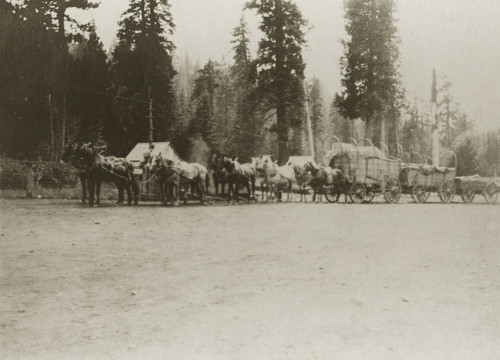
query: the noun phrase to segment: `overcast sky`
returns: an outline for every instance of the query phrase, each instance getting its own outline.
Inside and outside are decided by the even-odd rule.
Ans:
[[[401,72],[408,97],[429,99],[432,68],[436,68],[438,74],[447,74],[453,84],[452,93],[465,111],[476,119],[476,127],[480,130],[500,128],[500,0],[397,0],[398,7],[396,15],[401,41]],[[232,57],[230,41],[232,30],[239,22],[245,0],[171,0],[171,9],[176,27],[173,40],[177,48],[176,52],[180,57],[187,53],[193,61],[203,65],[209,58],[220,61],[224,57],[229,62]],[[321,81],[328,101],[335,92],[340,91],[340,79],[339,60],[343,50],[339,40],[344,37],[343,0],[295,0],[311,27],[307,34],[308,46],[303,53],[307,65],[306,72],[308,77],[317,76]],[[102,0],[99,8],[88,11],[84,18],[95,20],[97,31],[105,46],[109,51],[115,38],[118,20],[129,2],[125,0]],[[252,49],[256,49],[260,34],[257,28],[258,20],[252,12],[245,11],[244,15],[252,35]]]

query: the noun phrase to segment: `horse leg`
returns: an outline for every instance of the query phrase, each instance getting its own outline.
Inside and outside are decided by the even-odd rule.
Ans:
[[[239,195],[240,181],[240,177],[238,176],[236,176],[236,181],[234,183],[234,190],[235,190],[233,194],[233,200],[234,198],[236,202],[239,202]]]
[[[167,182],[166,185],[166,193],[167,195],[165,201],[165,205],[170,204],[168,203],[173,203],[173,183],[171,182]]]
[[[200,202],[202,205],[205,204],[206,196],[206,192],[205,181],[200,177],[198,185],[198,187],[200,194],[201,199]]]
[[[126,181],[125,184],[125,189],[127,193],[127,202],[129,206],[132,204],[132,198],[130,182],[128,181]]]
[[[118,198],[117,203],[119,203],[120,204],[124,202],[124,182],[121,180],[117,180],[115,183],[116,187],[117,185],[118,193]]]
[[[232,185],[232,182],[230,181],[228,181],[227,197],[227,201],[228,203],[231,202]]]
[[[162,204],[164,196],[163,181],[159,176],[157,179],[157,184],[159,191],[160,200],[160,204]]]
[[[165,192],[164,205],[166,205],[173,201],[173,184],[171,181],[167,180],[165,182]]]
[[[173,182],[172,184],[172,188],[174,201],[174,206],[179,206],[179,185],[177,182]]]
[[[132,183],[132,190],[134,194],[134,205],[137,205],[138,203],[139,190],[139,186],[136,180],[135,179]]]
[[[84,204],[86,203],[87,193],[87,181],[84,175],[79,175],[80,180],[82,188],[82,204]]]
[[[181,188],[183,192],[183,202],[185,206],[188,202],[188,191],[187,187],[190,185],[182,184],[181,183]]]
[[[99,206],[100,206],[100,192],[102,181],[103,180],[99,179],[96,182],[96,186],[95,190],[96,194],[96,205]]]
[[[88,180],[89,199],[89,206],[92,207],[93,207],[94,203],[94,199],[95,181],[93,180]]]
[[[249,180],[245,182],[245,186],[247,190],[248,197],[248,201],[251,201],[252,197],[251,194],[252,196],[251,189],[251,180]]]

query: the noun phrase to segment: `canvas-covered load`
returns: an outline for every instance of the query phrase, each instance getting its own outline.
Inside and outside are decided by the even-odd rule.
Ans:
[[[335,143],[330,151],[325,156],[325,163],[331,167],[341,169],[345,174],[349,182],[358,182],[371,184],[380,183],[391,177],[398,178],[401,166],[401,160],[390,157],[388,154],[373,146],[357,146],[345,143]]]
[[[405,186],[409,186],[422,185],[430,187],[438,187],[443,182],[448,180],[453,181],[455,174],[455,168],[445,167],[437,167],[428,164],[424,164],[404,163],[399,177],[401,182]]]

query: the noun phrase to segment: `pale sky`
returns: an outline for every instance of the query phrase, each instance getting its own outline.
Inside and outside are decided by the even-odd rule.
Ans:
[[[439,74],[447,74],[453,84],[452,93],[456,100],[467,113],[476,119],[476,128],[481,131],[500,127],[500,0],[396,0],[398,5],[396,16],[401,40],[401,75],[409,98],[417,97],[428,100],[430,93],[432,67]],[[219,61],[225,58],[229,63],[232,59],[231,47],[232,31],[239,21],[245,0],[171,0],[171,9],[176,27],[173,40],[177,48],[176,53],[181,57],[188,53],[192,61],[203,65],[209,58]],[[307,77],[317,76],[322,83],[325,94],[325,101],[330,101],[332,95],[340,90],[340,79],[339,60],[343,50],[339,40],[344,37],[343,0],[296,0],[297,5],[312,27],[307,34],[308,46],[304,52]],[[109,51],[115,38],[118,20],[129,2],[125,0],[102,0],[99,8],[87,12],[85,19],[95,19],[98,34]],[[257,28],[258,18],[250,11],[244,12],[252,37],[252,49],[256,49],[261,34]]]

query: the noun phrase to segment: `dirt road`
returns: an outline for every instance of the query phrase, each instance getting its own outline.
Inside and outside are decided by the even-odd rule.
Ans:
[[[0,200],[0,331],[1,359],[350,359],[500,359],[500,206],[450,204],[345,205],[341,204],[276,204],[165,208],[149,205],[134,207],[107,205],[95,209],[83,208],[75,201],[23,200]]]

